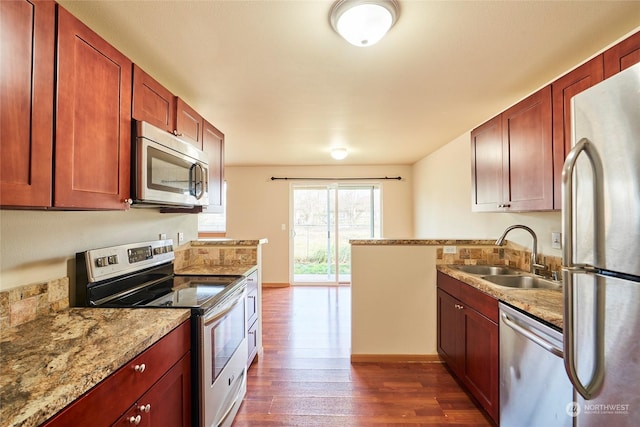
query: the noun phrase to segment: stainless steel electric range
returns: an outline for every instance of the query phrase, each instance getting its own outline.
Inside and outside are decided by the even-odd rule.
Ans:
[[[192,382],[193,410],[192,417],[194,425],[203,427],[218,426],[230,426],[246,393],[246,374],[247,344],[245,318],[246,306],[246,285],[245,276],[179,276],[173,274],[174,249],[172,240],[158,240],[94,249],[76,254],[76,282],[75,287],[76,305],[91,307],[132,308],[189,308],[192,314]]]

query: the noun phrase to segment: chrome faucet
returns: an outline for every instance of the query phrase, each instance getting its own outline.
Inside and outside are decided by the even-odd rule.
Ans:
[[[524,225],[512,225],[507,228],[500,237],[496,240],[495,244],[498,246],[502,246],[507,235],[511,230],[516,229],[522,229],[530,233],[532,237],[532,250],[530,266],[530,272],[534,274],[537,269],[547,270],[546,265],[538,264],[537,259],[537,237],[534,231],[530,228]]]

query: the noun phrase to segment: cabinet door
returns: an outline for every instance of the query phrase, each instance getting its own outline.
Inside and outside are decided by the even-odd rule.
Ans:
[[[130,196],[131,96],[131,84],[132,64],[128,59],[64,9],[58,6],[57,104],[56,109],[55,187],[54,206],[65,208],[94,209],[124,209],[129,206],[125,202]]]
[[[522,211],[551,210],[553,206],[553,151],[552,140],[551,87],[550,84],[507,110],[502,114],[503,170],[503,201],[509,211]]]
[[[497,116],[475,129],[471,133],[472,191],[472,211],[497,211],[502,203],[502,133],[501,116]]]
[[[202,150],[203,146],[202,140],[203,136],[203,129],[204,119],[192,108],[181,99],[176,97],[176,132],[179,137],[185,141],[190,143]]]
[[[437,323],[438,327],[437,338],[438,353],[455,373],[461,378],[463,374],[463,357],[464,357],[462,345],[461,314],[461,305],[459,301],[440,289],[437,289],[437,314],[438,318]]]
[[[464,348],[464,382],[488,413],[497,421],[499,417],[499,334],[498,325],[474,310],[465,306],[462,311],[463,315],[464,331],[462,335]]]
[[[191,427],[191,387],[190,364],[190,351],[138,400],[114,425],[123,427],[133,425],[160,427]]]
[[[176,99],[174,95],[136,65],[134,63],[133,68],[133,86],[132,115],[134,119],[147,122],[155,126],[168,132],[173,133],[176,128],[175,118],[176,116]]]
[[[0,1],[0,109],[1,113],[0,138],[0,206],[11,206],[47,207],[51,205],[53,128],[53,85],[55,37],[55,3],[46,1]]]
[[[640,32],[637,32],[604,52],[604,77],[605,79],[631,66],[640,62]]]
[[[562,170],[566,156],[570,150],[572,142],[571,125],[571,98],[577,94],[589,88],[603,80],[603,56],[599,55],[588,62],[568,73],[552,83],[553,121],[554,184],[554,209],[561,209],[561,182]]]
[[[205,120],[203,132],[203,150],[207,153],[209,161],[209,204],[206,210],[207,212],[218,213],[223,211],[224,174],[224,134],[217,129]]]

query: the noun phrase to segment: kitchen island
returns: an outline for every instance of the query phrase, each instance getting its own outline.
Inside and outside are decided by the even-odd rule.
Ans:
[[[71,308],[43,316],[15,327],[3,328],[0,334],[0,419],[3,425],[35,426],[41,424],[91,389],[191,317],[188,309],[125,309]]]

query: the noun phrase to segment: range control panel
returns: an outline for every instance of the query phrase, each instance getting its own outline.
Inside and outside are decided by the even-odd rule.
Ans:
[[[90,250],[85,252],[87,275],[90,282],[95,282],[115,277],[137,271],[163,263],[175,260],[175,257],[172,239],[162,240],[129,244]]]

